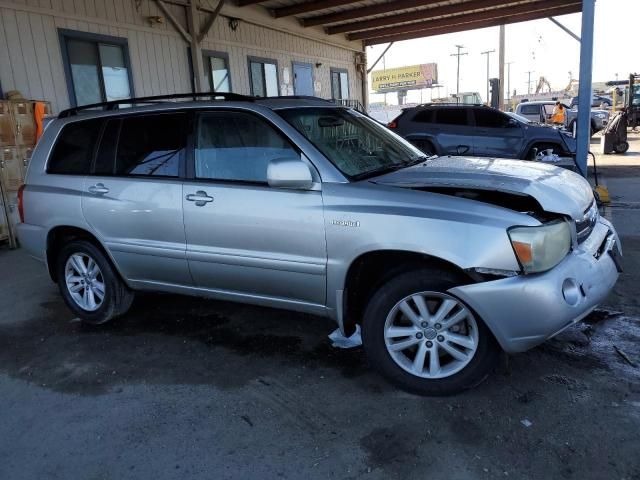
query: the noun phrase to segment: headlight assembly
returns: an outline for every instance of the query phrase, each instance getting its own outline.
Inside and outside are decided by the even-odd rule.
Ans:
[[[569,223],[565,221],[558,221],[533,227],[513,227],[508,230],[508,234],[515,253],[524,273],[535,273],[547,271],[562,261],[571,248],[571,233]]]

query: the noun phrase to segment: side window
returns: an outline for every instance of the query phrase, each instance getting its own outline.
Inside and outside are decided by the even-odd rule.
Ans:
[[[272,159],[286,157],[299,157],[299,154],[284,137],[271,126],[256,116],[240,112],[213,112],[200,115],[198,122],[198,132],[195,153],[195,173],[197,178],[258,183],[267,183],[267,165]]]
[[[463,108],[458,108],[455,107],[451,108],[442,108],[435,111],[435,123],[441,124],[452,125],[460,125],[464,126],[468,125],[467,109]]]
[[[62,130],[54,147],[47,166],[47,172],[54,174],[85,175],[89,173],[90,168],[99,134],[103,123],[103,119],[97,119],[93,120],[81,121],[68,124]]]
[[[525,115],[538,115],[539,113],[539,109],[538,105],[522,105],[521,109],[520,110],[520,114]]]
[[[203,56],[205,71],[205,75],[208,79],[211,91],[218,92],[231,92],[231,84],[229,64],[229,55],[223,52],[215,52],[205,51]]]
[[[349,87],[348,74],[347,70],[334,68],[330,69],[331,80],[331,84],[332,98],[337,99],[349,99]]]
[[[491,128],[506,128],[509,124],[509,117],[499,112],[485,108],[478,108],[473,110],[474,112],[476,127]]]
[[[433,123],[434,121],[433,116],[434,111],[432,110],[421,110],[416,113],[413,118],[412,121],[420,123]]]
[[[277,68],[277,64],[275,60],[257,58],[253,57],[249,57],[249,68],[251,91],[252,95],[262,97],[279,96],[279,88]]]
[[[186,143],[185,127],[187,122],[187,115],[183,113],[172,114],[174,113],[130,117],[122,119],[121,127],[116,157],[115,175],[129,175],[178,177],[180,172],[180,164],[185,155]]]

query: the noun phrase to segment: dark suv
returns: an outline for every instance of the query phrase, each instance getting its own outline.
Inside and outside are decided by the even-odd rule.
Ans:
[[[551,126],[538,124],[518,115],[504,113],[498,110],[480,105],[427,104],[405,109],[395,120],[387,124],[389,128],[408,140],[427,154],[448,155],[472,155],[477,156],[528,159],[533,159],[537,151],[551,149],[560,156],[575,156],[575,139],[569,134]]]

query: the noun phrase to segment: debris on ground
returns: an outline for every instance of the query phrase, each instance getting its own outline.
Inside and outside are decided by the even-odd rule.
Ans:
[[[533,422],[532,422],[526,418],[521,420],[521,424],[528,428],[529,427],[533,425]]]
[[[621,357],[631,366],[635,368],[639,367],[638,366],[634,361],[632,361],[630,357],[621,349],[617,346],[613,344],[613,347],[620,357]]]
[[[339,328],[332,332],[329,336],[329,338],[332,342],[332,346],[337,348],[346,349],[358,347],[362,345],[361,330],[359,325],[356,325],[356,330],[351,336],[347,337],[344,336]]]

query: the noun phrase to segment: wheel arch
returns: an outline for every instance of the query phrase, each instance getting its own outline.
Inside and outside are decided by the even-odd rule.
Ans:
[[[403,250],[383,249],[364,252],[352,260],[347,270],[343,283],[342,304],[335,306],[342,312],[338,316],[341,320],[341,329],[345,335],[350,336],[355,330],[356,324],[360,323],[363,312],[371,295],[384,281],[400,272],[409,269],[430,268],[446,270],[455,274],[459,279],[461,284],[475,283],[474,279],[462,268],[448,260],[422,253]]]
[[[116,272],[123,282],[127,283],[110,253],[99,240],[96,236],[87,230],[79,227],[67,225],[61,225],[50,229],[47,234],[46,245],[46,262],[49,274],[54,283],[57,283],[56,258],[58,253],[63,246],[70,241],[77,240],[82,240],[89,241],[101,251],[109,261]]]

